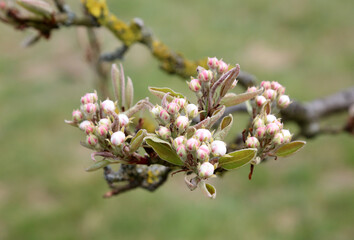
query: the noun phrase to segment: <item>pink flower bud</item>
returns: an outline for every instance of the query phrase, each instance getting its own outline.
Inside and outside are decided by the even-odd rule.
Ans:
[[[207,160],[209,158],[210,150],[208,146],[203,144],[203,145],[200,146],[197,151],[197,158],[204,161],[205,160]]]
[[[83,120],[83,115],[81,111],[79,110],[74,110],[72,113],[72,118],[74,122],[79,122]]]
[[[165,139],[169,139],[171,137],[171,133],[170,129],[166,128],[167,127],[160,126],[158,132],[157,130],[157,134],[162,138]]]
[[[270,123],[277,121],[277,119],[274,115],[270,114],[269,113],[266,117],[266,122],[267,124]]]
[[[158,118],[160,113],[162,109],[162,107],[157,105],[158,106],[153,107],[150,111],[156,119],[157,118]]]
[[[258,129],[258,128],[266,126],[265,125],[264,120],[261,118],[257,116],[253,121],[252,125],[254,129]]]
[[[201,88],[201,84],[199,80],[197,79],[193,79],[189,82],[189,86],[190,90],[192,90],[194,92],[198,92]]]
[[[129,117],[128,119],[127,115],[123,114],[118,114],[118,118],[120,127],[127,126],[129,123]]]
[[[101,109],[102,109],[104,113],[108,114],[110,112],[115,112],[115,105],[113,101],[106,99],[108,100],[103,101],[101,104]]]
[[[114,133],[113,133],[111,137],[111,141],[112,145],[117,146],[118,146],[122,145],[125,141],[125,136],[124,132],[119,131]]]
[[[246,143],[246,146],[250,148],[257,148],[261,145],[260,144],[258,140],[256,137],[248,137],[245,143]]]
[[[285,87],[281,86],[277,89],[277,93],[280,95],[283,95],[285,92]]]
[[[159,118],[166,122],[169,122],[170,120],[170,116],[168,112],[164,109],[163,108],[160,112],[159,116],[161,117]]]
[[[92,103],[96,103],[98,99],[98,97],[96,93],[86,93],[81,99],[81,103],[83,104]]]
[[[217,69],[218,73],[221,74],[226,73],[228,70],[228,66],[224,61],[220,60],[219,63],[219,65]]]
[[[268,125],[267,123],[266,129],[266,133],[271,136],[273,136],[280,131],[280,130],[279,126],[275,123],[269,123]]]
[[[273,100],[275,99],[277,94],[275,90],[269,89],[268,89],[264,91],[263,95],[266,99]]]
[[[267,100],[266,99],[264,96],[256,96],[255,99],[257,106],[261,107]]]
[[[257,90],[258,89],[254,86],[250,87],[247,89],[247,92],[256,92]]]
[[[107,136],[108,132],[108,129],[106,125],[100,125],[96,127],[96,131],[97,135],[102,136],[100,137],[104,137]]]
[[[193,119],[194,118],[198,115],[198,107],[196,105],[192,104],[188,104],[186,108],[186,111],[188,116]]]
[[[182,98],[176,98],[172,101],[175,103],[179,105],[181,109],[184,108],[187,102],[186,99]]]
[[[291,102],[289,96],[285,95],[281,95],[278,100],[277,103],[278,107],[282,109],[287,108]]]
[[[260,127],[256,129],[256,136],[261,139],[265,135],[266,131],[266,127],[264,126],[265,127]]]
[[[177,148],[176,152],[178,156],[182,159],[185,159],[187,155],[186,149],[185,145],[181,145]]]
[[[94,124],[90,121],[86,120],[82,122],[81,122],[79,126],[79,127],[81,130],[86,132],[86,134],[88,134],[93,133],[94,129]]]
[[[189,138],[191,139],[188,139],[186,143],[186,147],[188,151],[193,151],[198,150],[196,149],[200,146],[200,142],[197,139],[193,138]]]
[[[199,167],[198,172],[199,177],[203,178],[204,179],[208,178],[212,176],[214,172],[214,167],[211,163],[207,162],[205,162]]]
[[[205,129],[198,129],[195,134],[195,135],[199,141],[203,142],[204,141],[210,141],[211,139],[211,132],[209,130]]]
[[[174,148],[177,149],[180,145],[184,145],[184,144],[186,140],[187,139],[183,136],[180,136],[174,139],[172,145],[173,143]]]
[[[189,119],[185,116],[180,116],[176,119],[175,123],[180,132],[183,132],[188,127],[189,123]]]
[[[202,82],[208,82],[212,80],[213,78],[213,72],[210,70],[201,70],[198,75],[198,79]]]
[[[280,130],[284,129],[283,128],[283,123],[281,121],[277,120],[273,122],[275,123],[275,125],[276,123]]]
[[[281,86],[282,88],[282,85],[275,81],[272,81],[271,84],[271,89],[275,90],[276,92]]]
[[[102,118],[98,123],[99,126],[105,126],[108,128],[106,129],[110,129],[111,128],[111,124],[112,124],[110,120],[107,118]]]
[[[275,134],[272,140],[275,145],[280,145],[284,143],[284,137],[282,133],[280,132],[279,132]]]
[[[210,69],[217,69],[217,68],[219,65],[219,60],[215,57],[211,58],[208,58],[208,60],[207,64]]]
[[[272,88],[271,87],[271,83],[268,81],[262,81],[260,85],[262,87],[267,90],[268,89]]]
[[[291,141],[292,135],[289,130],[285,129],[283,129],[282,131],[281,129],[281,133],[283,134],[284,139],[284,143],[287,143]]]
[[[167,109],[165,109],[169,112],[167,113],[174,114],[175,114],[179,112],[180,108],[181,107],[177,104],[173,102],[172,102],[167,105]]]
[[[90,103],[86,103],[88,104],[81,105],[81,109],[87,118],[92,118],[94,114],[95,114],[97,109],[96,104]]]
[[[227,150],[226,147],[226,143],[222,141],[216,140],[217,141],[213,141],[211,145],[212,153],[217,156],[221,156],[225,155]]]
[[[94,146],[98,143],[98,139],[95,135],[91,134],[87,135],[86,139],[86,143],[89,145]]]

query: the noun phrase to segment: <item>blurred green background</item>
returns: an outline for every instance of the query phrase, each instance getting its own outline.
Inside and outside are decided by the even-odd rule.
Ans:
[[[190,192],[183,183],[182,175],[176,175],[154,194],[138,189],[107,201],[101,197],[108,189],[101,172],[88,173],[83,170],[91,164],[90,152],[78,144],[84,137],[80,131],[64,124],[64,119],[70,118],[72,109],[79,107],[79,97],[94,88],[94,73],[85,63],[82,50],[76,39],[76,30],[72,28],[54,32],[51,41],[44,41],[28,49],[22,49],[19,44],[30,32],[18,32],[0,23],[0,154],[0,239],[202,239],[354,239],[354,139],[346,134],[336,136],[321,136],[309,142],[305,149],[293,157],[268,162],[256,168],[253,181],[247,180],[248,168],[241,169],[213,181],[219,194],[214,202],[205,198],[200,191]],[[135,17],[141,17],[158,37],[173,49],[183,52],[188,58],[197,59],[208,56],[216,56],[230,63],[240,63],[242,69],[255,75],[260,80],[276,80],[287,87],[287,92],[292,98],[305,101],[327,95],[354,85],[354,2],[350,0],[329,1],[321,0],[272,1],[256,0],[245,1],[237,0],[212,1],[208,0],[181,1],[109,0],[109,6],[118,16],[127,21]],[[127,53],[124,65],[127,73],[134,80],[137,100],[148,95],[147,86],[167,86],[184,92],[188,89],[181,78],[168,75],[158,69],[158,63],[143,46],[136,45]],[[105,50],[113,50],[120,44],[106,31],[100,31]],[[244,116],[235,116],[241,130]],[[337,124],[337,118],[331,118],[326,124]],[[73,9],[78,9],[78,1],[72,0]]]

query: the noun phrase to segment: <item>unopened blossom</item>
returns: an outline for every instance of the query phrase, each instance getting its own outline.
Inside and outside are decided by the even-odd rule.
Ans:
[[[186,108],[187,115],[191,118],[195,118],[198,114],[198,107],[194,104],[188,104]]]
[[[114,132],[111,137],[111,141],[112,145],[117,146],[121,146],[125,141],[125,136],[124,132],[120,131],[116,132]]]
[[[278,107],[282,109],[287,108],[291,102],[289,96],[285,95],[281,95],[278,100],[277,103]]]
[[[96,112],[97,109],[96,104],[92,103],[88,103],[83,105],[82,104],[81,109],[84,113],[86,117],[91,119]]]
[[[254,86],[250,87],[248,87],[247,92],[256,92],[257,90],[258,89]]]
[[[196,151],[200,145],[200,143],[197,139],[193,138],[189,138],[191,139],[188,139],[186,143],[186,147],[188,151]]]
[[[176,98],[172,101],[175,103],[179,105],[182,110],[185,106],[187,102],[186,99],[182,98]]]
[[[201,88],[201,84],[199,80],[197,79],[192,79],[189,83],[189,88],[194,92],[198,92]]]
[[[101,104],[101,109],[102,109],[104,113],[108,114],[110,112],[115,112],[115,103],[112,101],[108,99],[104,101]]]
[[[280,95],[283,95],[285,92],[285,87],[281,86],[277,89],[277,93]]]
[[[213,72],[210,70],[206,70],[204,69],[200,71],[198,75],[198,79],[202,82],[208,82],[212,80],[213,78]]]
[[[257,105],[257,106],[261,107],[267,100],[266,99],[264,96],[257,96],[255,97],[255,101]]]
[[[279,132],[275,134],[272,140],[275,145],[280,145],[284,143],[284,137],[282,133],[283,132]]]
[[[170,116],[168,112],[164,109],[162,109],[159,114],[160,118],[161,119],[166,122],[169,122],[170,120]]]
[[[86,132],[86,134],[92,133],[94,130],[94,124],[90,121],[86,120],[82,122],[81,122],[79,126],[79,127],[81,130]]]
[[[120,127],[127,126],[129,123],[129,119],[127,115],[123,114],[118,114],[118,119]]]
[[[209,158],[210,150],[208,146],[204,144],[200,146],[197,150],[197,158],[201,160],[205,160]]]
[[[264,127],[265,125],[264,121],[261,117],[257,116],[258,117],[255,117],[252,123],[253,128],[256,129],[260,127]]]
[[[262,81],[260,85],[262,87],[265,89],[270,89],[271,87],[271,83],[268,81]]]
[[[160,113],[162,109],[162,107],[157,105],[158,106],[153,107],[150,111],[153,115],[154,117],[158,118]]]
[[[266,129],[266,133],[271,136],[274,136],[277,132],[281,131],[280,130],[279,126],[275,123],[269,123],[268,125],[267,123]]]
[[[158,131],[157,132],[160,137],[164,139],[169,139],[170,136],[171,138],[171,133],[170,129],[166,128],[167,127],[160,126]]]
[[[111,128],[111,124],[113,124],[110,122],[112,121],[107,118],[102,118],[98,123],[99,126],[105,126],[109,129]]]
[[[84,116],[83,115],[81,111],[79,110],[74,110],[72,113],[72,118],[74,122],[78,122],[82,121]]]
[[[285,129],[282,129],[281,132],[283,134],[284,138],[284,143],[287,143],[291,141],[292,135],[289,130]]]
[[[188,117],[184,116],[180,116],[176,119],[175,123],[179,131],[182,132],[186,130],[186,129],[189,125],[189,121]]]
[[[268,114],[266,117],[266,123],[271,123],[277,121],[277,120],[276,116],[272,115],[273,114]]]
[[[264,91],[263,95],[266,99],[273,100],[276,98],[277,94],[275,90],[271,89],[268,89]]]
[[[227,150],[226,147],[226,143],[222,141],[216,140],[217,141],[213,141],[211,145],[211,149],[213,154],[217,156],[221,156],[225,155]]]
[[[219,74],[222,74],[227,72],[228,70],[228,63],[227,65],[224,61],[220,60],[219,59],[219,64],[217,70]]]
[[[278,89],[282,87],[282,85],[275,81],[272,81],[271,83],[271,87],[272,89],[277,91]]]
[[[219,60],[215,57],[211,58],[208,58],[208,60],[207,64],[210,69],[217,69],[219,65]]]
[[[182,159],[185,159],[187,155],[187,153],[185,145],[180,145],[176,150],[177,155]]]
[[[91,134],[87,135],[86,139],[86,143],[89,145],[94,146],[98,143],[98,139],[95,135]]]
[[[92,103],[96,103],[98,99],[98,97],[96,93],[86,93],[81,99],[81,103],[83,104]]]
[[[205,129],[198,129],[195,134],[195,135],[199,141],[203,142],[204,141],[210,141],[211,139],[211,132],[209,130]]]
[[[102,136],[100,137],[104,137],[107,136],[108,132],[108,127],[105,125],[100,125],[96,127],[96,131],[97,135]]]
[[[186,140],[187,139],[183,136],[178,136],[180,137],[175,138],[172,143],[172,144],[176,150],[180,145],[184,145],[184,144]]]
[[[199,177],[203,178],[204,179],[211,177],[214,173],[214,167],[211,163],[207,162],[205,162],[199,167],[198,172]]]
[[[260,144],[257,138],[255,137],[248,137],[245,143],[247,147],[252,148],[257,148],[261,145]]]
[[[172,102],[168,104],[166,110],[169,112],[167,113],[174,114],[175,114],[179,112],[180,108],[180,107],[177,103],[173,102]]]
[[[264,126],[262,127],[260,127],[256,129],[256,135],[259,139],[263,138],[266,132],[266,127]]]

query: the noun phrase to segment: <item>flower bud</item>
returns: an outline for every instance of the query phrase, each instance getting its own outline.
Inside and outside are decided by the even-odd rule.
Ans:
[[[180,145],[184,145],[186,138],[184,136],[180,136],[176,138],[175,138],[172,143],[174,148],[177,149]]]
[[[277,121],[277,119],[274,115],[270,114],[269,113],[266,117],[266,122],[267,124],[270,123]]]
[[[280,145],[284,143],[284,137],[282,133],[280,132],[279,132],[275,134],[272,140],[275,145]]]
[[[268,81],[262,81],[260,85],[262,87],[267,90],[268,89],[272,88],[271,87],[271,83]]]
[[[87,118],[92,118],[94,114],[95,114],[97,109],[96,104],[90,103],[86,103],[88,104],[81,105],[81,109]]]
[[[252,125],[254,129],[258,129],[258,128],[266,126],[265,125],[264,120],[258,116],[253,120],[253,121]]]
[[[256,92],[257,90],[258,89],[254,86],[250,87],[248,87],[247,92]]]
[[[164,109],[162,109],[159,114],[160,118],[161,119],[166,122],[169,122],[170,120],[170,116],[168,112]]]
[[[162,109],[162,107],[157,105],[158,106],[153,107],[150,111],[156,119],[157,118],[158,118],[160,113]]]
[[[108,128],[106,129],[110,129],[111,128],[111,124],[112,124],[110,120],[111,119],[106,118],[102,118],[98,123],[99,126],[105,126]]]
[[[191,139],[188,139],[186,143],[186,147],[188,151],[193,151],[198,150],[196,149],[200,146],[200,142],[197,139],[193,138],[189,138]]]
[[[200,146],[197,151],[197,158],[204,161],[205,160],[207,160],[209,158],[210,150],[208,146],[204,144]]]
[[[96,131],[97,135],[101,136],[102,137],[106,137],[108,133],[108,129],[106,125],[100,125],[96,127]]]
[[[217,68],[219,65],[219,60],[215,57],[211,58],[208,58],[208,60],[207,64],[210,69],[217,69]]]
[[[291,141],[292,135],[289,130],[285,129],[283,129],[282,131],[281,129],[281,133],[283,134],[284,139],[284,143],[289,143]]]
[[[198,170],[198,174],[200,177],[205,179],[211,177],[213,175],[214,171],[214,167],[211,163],[207,162],[202,163]]]
[[[98,97],[96,93],[87,93],[82,97],[81,98],[81,103],[83,104],[92,103],[96,103],[98,99]]]
[[[198,115],[198,107],[196,105],[192,104],[188,104],[186,108],[187,114],[189,117],[193,119],[194,118]]]
[[[119,126],[122,127],[127,126],[129,123],[129,119],[127,115],[123,114],[118,114]]]
[[[125,141],[125,136],[124,132],[119,131],[114,133],[113,133],[111,137],[111,141],[112,145],[117,146],[118,146],[122,145]]]
[[[276,92],[281,86],[282,88],[282,85],[275,81],[272,81],[271,84],[271,89],[275,90]]]
[[[93,132],[94,130],[94,124],[90,121],[86,120],[82,122],[81,122],[79,126],[79,127],[81,130],[86,132],[86,134],[89,134]]]
[[[257,106],[261,107],[267,100],[266,99],[264,96],[256,96],[255,99]]]
[[[202,82],[208,82],[212,80],[213,78],[213,72],[211,70],[207,70],[203,69],[205,70],[201,70],[198,75],[198,79]]]
[[[79,122],[83,120],[83,115],[81,111],[79,110],[74,110],[72,113],[72,118],[74,122]]]
[[[280,95],[283,95],[285,92],[285,87],[281,86],[277,89],[277,93]]]
[[[175,114],[179,112],[180,108],[180,106],[174,102],[172,102],[167,105],[167,109],[165,109],[169,112],[167,113],[174,114]]]
[[[212,153],[217,156],[221,156],[225,155],[227,150],[226,147],[226,143],[222,141],[216,140],[217,141],[213,141],[211,145]]]
[[[195,134],[195,135],[199,141],[203,142],[206,141],[210,141],[211,139],[211,132],[209,130],[205,129],[198,129]]]
[[[112,101],[108,99],[106,100],[101,103],[101,107],[104,113],[108,114],[110,112],[115,112],[115,103]]]
[[[282,130],[283,128],[283,123],[281,121],[277,120],[273,122],[278,125],[279,129]]]
[[[187,155],[186,149],[185,145],[181,145],[177,148],[176,152],[178,156],[182,159],[185,159]]]
[[[224,61],[220,60],[219,63],[217,70],[219,74],[222,74],[227,72],[228,70],[228,66]]]
[[[187,102],[186,99],[182,98],[176,98],[172,101],[175,103],[179,105],[181,107],[179,108],[184,108]]]
[[[165,139],[169,139],[170,136],[171,138],[171,133],[170,129],[166,128],[167,127],[160,126],[158,131],[157,133],[161,138]]]
[[[91,134],[87,135],[86,139],[86,143],[89,145],[94,146],[98,143],[98,139],[95,135]]]
[[[264,91],[263,95],[266,99],[273,100],[275,99],[277,94],[275,90],[269,89],[268,89]]]
[[[260,127],[256,129],[256,135],[259,139],[263,138],[266,132],[266,127],[264,126],[265,127]]]
[[[261,145],[260,144],[257,138],[255,137],[248,137],[245,143],[247,147],[252,148],[257,148]]]
[[[290,99],[289,96],[285,95],[281,95],[278,100],[277,103],[278,107],[282,109],[287,108],[291,102],[290,103]]]
[[[278,132],[280,131],[279,126],[275,123],[269,123],[268,125],[267,123],[266,129],[266,133],[271,136],[273,136]]]
[[[185,116],[180,116],[176,119],[175,123],[179,131],[181,132],[185,131],[189,124],[189,119]]]
[[[199,80],[197,79],[193,79],[189,82],[189,86],[190,90],[192,90],[194,92],[198,92],[201,88],[201,84]]]

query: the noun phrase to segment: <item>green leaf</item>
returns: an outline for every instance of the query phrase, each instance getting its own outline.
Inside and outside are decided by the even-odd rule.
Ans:
[[[160,98],[162,100],[166,93],[170,93],[170,95],[166,97],[168,101],[172,101],[174,97],[175,98],[186,98],[181,94],[176,92],[169,88],[165,88],[149,87],[149,91],[154,95]]]
[[[222,98],[221,103],[227,107],[237,105],[241,103],[251,99],[260,94],[263,90],[264,89],[260,89],[254,92],[246,92],[238,95],[234,93],[228,93]]]
[[[132,153],[136,151],[141,145],[143,142],[143,141],[147,134],[147,131],[144,129],[140,129],[132,139],[130,143],[130,151],[128,152]]]
[[[257,149],[253,148],[247,148],[249,149],[245,149],[232,152],[227,154],[229,156],[224,156],[219,158],[219,166],[227,170],[229,170],[239,168],[247,164],[255,157],[257,153]]]
[[[307,143],[304,141],[292,141],[294,142],[287,143],[283,145],[279,148],[278,148],[274,154],[279,157],[284,157],[289,156],[295,153],[301,149]]]
[[[161,159],[162,159],[168,162],[176,165],[181,166],[184,164],[179,157],[176,152],[172,149],[170,144],[166,141],[160,139],[156,137],[150,136],[146,137],[145,136],[145,140],[148,145],[151,146]]]
[[[200,183],[200,186],[202,190],[206,196],[212,199],[215,199],[216,197],[216,190],[214,186],[210,184],[206,183],[204,181]]]
[[[88,168],[87,167],[86,171],[91,172],[91,171],[95,171],[104,167],[110,164],[110,161],[106,159],[103,159],[103,160],[95,162],[95,163]]]
[[[232,126],[233,120],[233,118],[231,114],[229,114],[229,115],[223,118],[219,126],[217,131],[214,135],[214,138],[218,140],[220,140],[224,139],[230,130]]]

